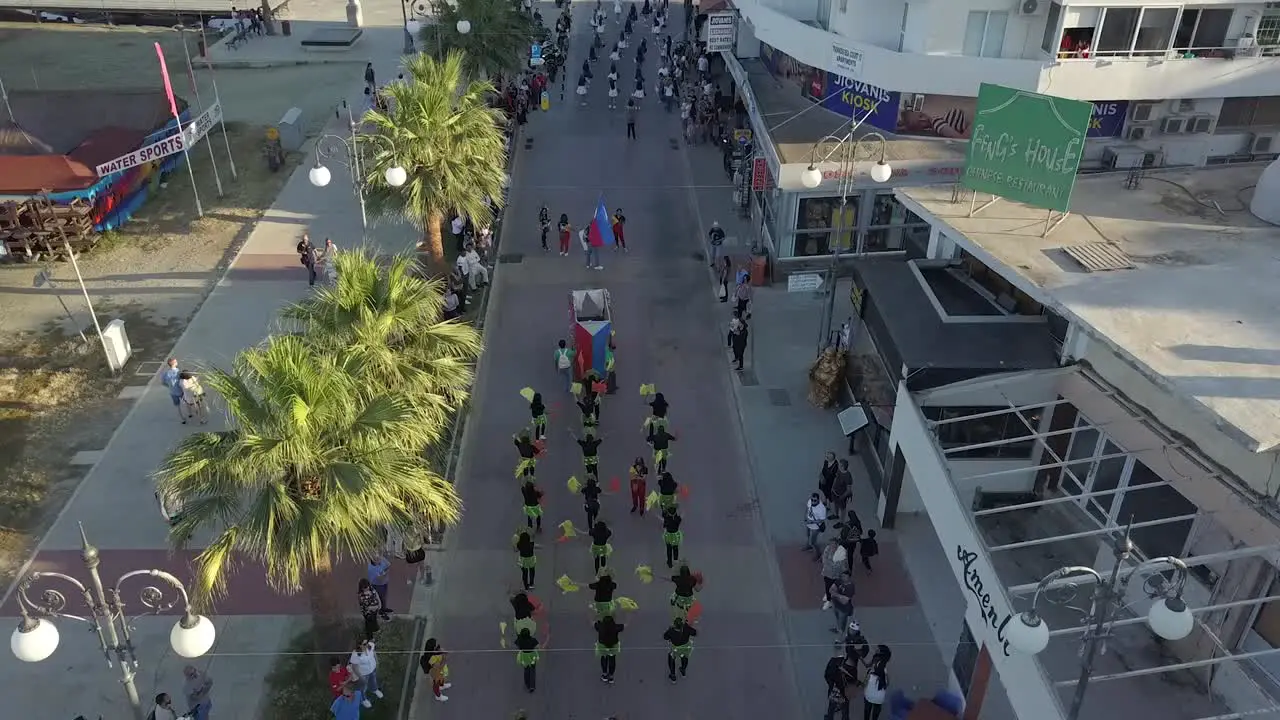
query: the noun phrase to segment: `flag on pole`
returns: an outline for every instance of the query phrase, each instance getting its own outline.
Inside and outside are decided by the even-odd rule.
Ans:
[[[611,246],[615,244],[615,239],[609,215],[601,194],[593,218],[588,230],[588,238],[590,245],[594,247]]]
[[[156,42],[154,45],[158,57],[165,90],[172,114],[176,118],[180,117],[176,104],[175,98],[170,79],[164,54],[160,43]]]

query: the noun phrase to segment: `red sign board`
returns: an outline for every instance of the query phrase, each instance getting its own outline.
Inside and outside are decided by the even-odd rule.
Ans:
[[[753,160],[752,177],[752,191],[762,191],[766,190],[769,182],[769,172],[767,162],[765,158],[758,157]]]

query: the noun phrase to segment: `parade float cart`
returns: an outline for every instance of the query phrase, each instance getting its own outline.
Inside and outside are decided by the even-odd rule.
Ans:
[[[580,380],[588,370],[594,370],[599,378],[606,378],[606,358],[613,330],[611,320],[610,297],[608,290],[603,289],[571,290],[569,301],[569,312],[571,328],[570,338],[575,354],[574,372],[575,380]]]

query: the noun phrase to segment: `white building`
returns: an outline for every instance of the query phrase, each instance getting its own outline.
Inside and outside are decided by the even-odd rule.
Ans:
[[[1181,595],[1197,621],[1189,638],[1162,642],[1143,624],[1151,590],[1180,576],[1133,570],[1118,625],[1093,672],[1081,717],[1096,720],[1151,718],[1280,718],[1280,602],[1280,381],[1280,231],[1248,213],[1253,192],[1269,198],[1259,208],[1280,205],[1280,164],[1261,175],[1257,166],[1159,173],[1143,178],[1107,175],[1079,179],[1071,213],[1046,237],[1043,211],[1002,199],[974,213],[969,194],[947,185],[897,189],[896,198],[930,226],[927,247],[909,249],[906,257],[857,260],[853,311],[864,320],[856,353],[871,357],[894,390],[863,445],[865,459],[878,467],[879,513],[887,528],[908,521],[901,514],[927,516],[968,605],[963,628],[937,628],[960,638],[952,674],[977,719],[990,688],[1001,687],[1017,718],[1063,718],[1078,675],[1083,618],[1042,599],[1035,608],[1054,631],[1046,651],[1022,656],[1006,644],[1042,577],[1064,565],[1089,566],[1106,575],[1115,565],[1111,539],[1130,524],[1139,560],[1171,555],[1191,566]],[[917,335],[947,333],[938,357],[957,356],[950,365],[928,359]],[[1075,603],[1087,609],[1093,581],[1087,581]],[[1057,359],[1047,364],[1036,343]],[[858,399],[885,405],[884,396]]]
[[[1280,153],[1280,2],[1160,2],[1152,0],[736,0],[703,0],[704,10],[739,14],[736,47],[723,54],[755,134],[758,171],[750,172],[752,213],[783,274],[807,268],[837,247],[850,254],[902,252],[907,237],[924,230],[920,220],[892,198],[894,188],[950,181],[960,174],[980,83],[986,82],[1094,103],[1094,115],[1080,168],[1083,173],[1141,166],[1179,167],[1272,160]],[[882,145],[874,136],[861,144],[850,167],[842,165],[832,137],[844,137],[851,123],[861,123],[857,134],[880,133],[888,140]],[[891,182],[871,183],[869,171],[882,147],[894,170]],[[815,189],[801,184],[802,173],[812,162],[823,170],[823,184]],[[837,221],[838,207],[848,207],[847,218]]]

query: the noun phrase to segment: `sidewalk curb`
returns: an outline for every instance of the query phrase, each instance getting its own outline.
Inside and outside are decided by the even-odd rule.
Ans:
[[[435,595],[447,580],[450,563],[449,547],[452,533],[447,531],[439,550],[441,561],[435,566],[432,585],[420,594],[415,591],[410,611],[416,619],[412,651],[428,637],[435,620],[425,613]],[[455,487],[465,475],[469,459],[463,451],[467,446],[472,427],[470,420],[471,408],[479,407],[486,388],[480,380],[489,365],[488,353],[483,351],[476,365],[474,391],[468,399],[466,412],[463,416],[463,427],[460,436],[455,433],[456,458],[452,451],[449,456],[454,465],[453,474]],[[505,213],[507,206],[504,201],[504,222],[498,227],[493,248],[495,260],[488,290],[483,301],[484,309],[479,315],[479,330],[483,333],[488,326],[500,295],[499,270],[501,263],[496,260],[507,227]],[[414,671],[412,662],[402,686],[398,717],[402,720],[409,720],[418,716],[419,701],[425,694],[421,691],[425,676]],[[514,185],[519,156],[518,132],[512,139],[507,172],[512,181],[506,191],[508,200]],[[412,685],[412,696],[407,706],[404,700],[410,694]]]
[[[737,422],[737,445],[747,465],[747,487],[753,508],[753,537],[768,554],[766,575],[770,584],[773,604],[781,625],[783,639],[788,656],[795,643],[795,633],[790,619],[781,572],[777,562],[777,552],[771,542],[760,501],[760,473],[749,445],[740,384],[731,371],[721,374],[721,381],[729,384]],[[681,140],[681,157],[688,188],[688,201],[699,228],[698,247],[706,252],[708,238],[696,192],[688,144]],[[797,712],[803,716],[807,705],[800,690],[802,685],[797,664],[788,659],[790,689],[797,705]],[[714,270],[708,267],[706,271],[711,282],[712,297],[718,302]],[[717,321],[717,331],[728,328],[724,323]],[[753,351],[751,358],[753,368],[755,357]]]

